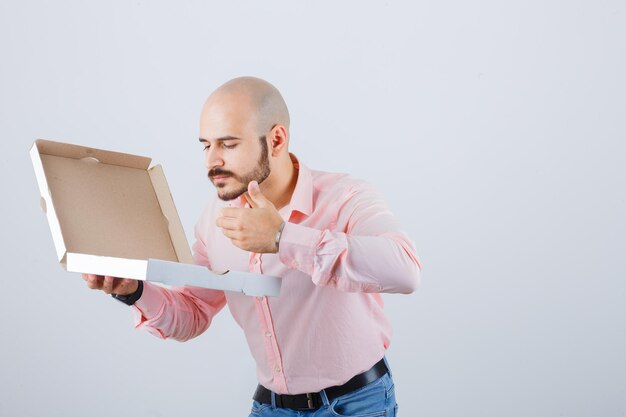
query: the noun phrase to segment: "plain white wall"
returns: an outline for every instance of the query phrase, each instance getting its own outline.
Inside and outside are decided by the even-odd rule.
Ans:
[[[417,245],[424,266],[422,287],[412,296],[384,296],[396,331],[388,356],[393,367],[402,416],[626,416],[626,270],[624,253],[626,248],[626,4],[622,1],[424,2],[242,1],[4,1],[0,2],[0,116],[2,255],[0,318],[0,416],[247,416],[255,383],[253,363],[242,333],[225,309],[205,334],[187,343],[164,341],[133,329],[130,311],[107,295],[89,290],[78,274],[65,273],[58,265],[27,152],[33,140],[40,137],[149,156],[163,165],[189,240],[201,208],[214,191],[205,176],[197,136],[198,113],[207,94],[221,83],[240,74],[267,78],[283,92],[293,116],[291,149],[311,168],[351,173],[377,184]]]

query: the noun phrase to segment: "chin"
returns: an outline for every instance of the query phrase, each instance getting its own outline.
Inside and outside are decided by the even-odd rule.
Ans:
[[[217,192],[218,198],[224,201],[231,201],[239,197],[247,191],[247,189],[237,190],[222,190],[218,189]]]

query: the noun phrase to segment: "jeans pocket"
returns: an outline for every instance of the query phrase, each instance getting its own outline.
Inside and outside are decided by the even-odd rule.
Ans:
[[[261,403],[255,400],[254,399],[251,409],[251,414],[249,415],[258,415],[264,410],[272,406],[270,405],[272,404],[267,404]]]
[[[385,385],[386,387],[386,392],[385,394],[387,399],[393,399],[394,402],[395,400],[395,384],[393,380],[389,375],[386,375],[382,377]]]
[[[334,399],[330,406],[330,411],[333,416],[338,417],[380,417],[387,416],[387,388],[383,380],[380,378],[357,390]]]

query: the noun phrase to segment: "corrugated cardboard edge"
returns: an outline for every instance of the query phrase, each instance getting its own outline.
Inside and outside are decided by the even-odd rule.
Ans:
[[[52,235],[59,262],[65,267],[65,260],[66,248],[60,226],[53,203],[40,155],[41,152],[39,148],[42,140],[37,140],[32,146],[30,150],[30,154],[34,169],[41,197],[40,204],[46,215]]]
[[[167,220],[170,237],[179,262],[189,264],[194,264],[194,262],[184,230],[178,214],[168,185],[161,165],[156,165],[148,170],[149,175],[155,192],[162,211]]]
[[[216,274],[201,265],[188,265],[176,262],[149,259],[148,262],[146,279],[151,282],[160,283],[167,286],[191,286],[237,292],[252,296],[279,296],[282,282],[282,278],[241,271],[230,271],[224,275]]]
[[[151,162],[151,158],[135,155],[100,149],[42,139],[36,139],[35,144],[41,154],[51,155],[75,159],[94,158],[100,162],[106,164],[115,165],[138,169],[147,170]]]
[[[68,252],[67,255],[67,271],[125,278],[130,278],[140,280],[145,280],[148,262],[148,260],[131,259],[123,258],[101,256]]]

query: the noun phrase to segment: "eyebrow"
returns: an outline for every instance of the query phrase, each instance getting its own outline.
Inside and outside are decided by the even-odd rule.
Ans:
[[[242,140],[241,138],[232,136],[226,136],[218,138],[217,137],[216,141],[220,141],[235,140]],[[200,137],[199,140],[199,142],[203,142],[205,143],[209,142],[208,140]]]

